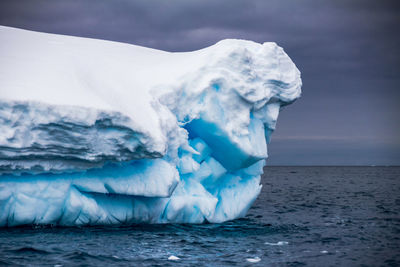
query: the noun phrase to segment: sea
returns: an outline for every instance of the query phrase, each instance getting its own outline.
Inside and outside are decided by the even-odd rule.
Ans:
[[[263,190],[246,217],[220,224],[203,224],[199,225],[179,224],[153,225],[138,225],[114,227],[40,227],[36,226],[0,229],[0,266],[179,266],[400,266],[400,167],[305,167],[267,166],[262,178]]]

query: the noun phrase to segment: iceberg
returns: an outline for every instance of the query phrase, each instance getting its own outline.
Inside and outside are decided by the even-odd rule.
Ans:
[[[282,48],[271,41],[261,44],[250,41],[229,39],[198,51],[173,53],[122,43],[85,38],[42,33],[0,26],[0,227],[7,227],[30,224],[71,226],[82,225],[103,225],[149,223],[217,223],[245,216],[261,189],[260,179],[267,156],[267,145],[275,128],[280,109],[298,99],[301,93],[300,72]]]

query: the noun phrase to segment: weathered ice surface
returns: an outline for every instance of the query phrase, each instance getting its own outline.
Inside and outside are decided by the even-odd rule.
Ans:
[[[187,223],[220,222],[244,216],[261,190],[260,179],[267,154],[267,144],[275,127],[280,108],[296,100],[301,94],[300,72],[282,49],[274,43],[260,44],[243,40],[223,40],[212,46],[195,52],[171,53],[122,43],[34,32],[0,26],[0,226],[13,226],[27,224],[82,225],[179,222]]]

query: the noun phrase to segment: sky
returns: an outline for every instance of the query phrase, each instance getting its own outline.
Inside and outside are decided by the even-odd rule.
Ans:
[[[236,38],[252,40],[258,42],[273,41],[283,47],[302,73],[303,93],[301,98],[281,111],[276,130],[269,146],[268,165],[400,165],[400,33],[400,2],[384,0],[245,0],[201,0],[142,1],[130,0],[67,0],[0,0],[0,25],[46,32],[119,41],[170,51],[191,51],[206,47],[226,38]]]

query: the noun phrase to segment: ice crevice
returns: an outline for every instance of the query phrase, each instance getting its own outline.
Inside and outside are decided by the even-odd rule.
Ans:
[[[70,226],[81,225],[112,225],[142,223],[217,223],[245,216],[261,189],[260,178],[268,156],[268,144],[275,128],[280,108],[295,101],[301,95],[301,80],[299,71],[283,49],[274,43],[261,44],[243,40],[223,40],[212,46],[194,52],[172,53],[131,45],[107,41],[41,33],[0,26],[0,107],[0,227],[30,224],[46,224]]]

